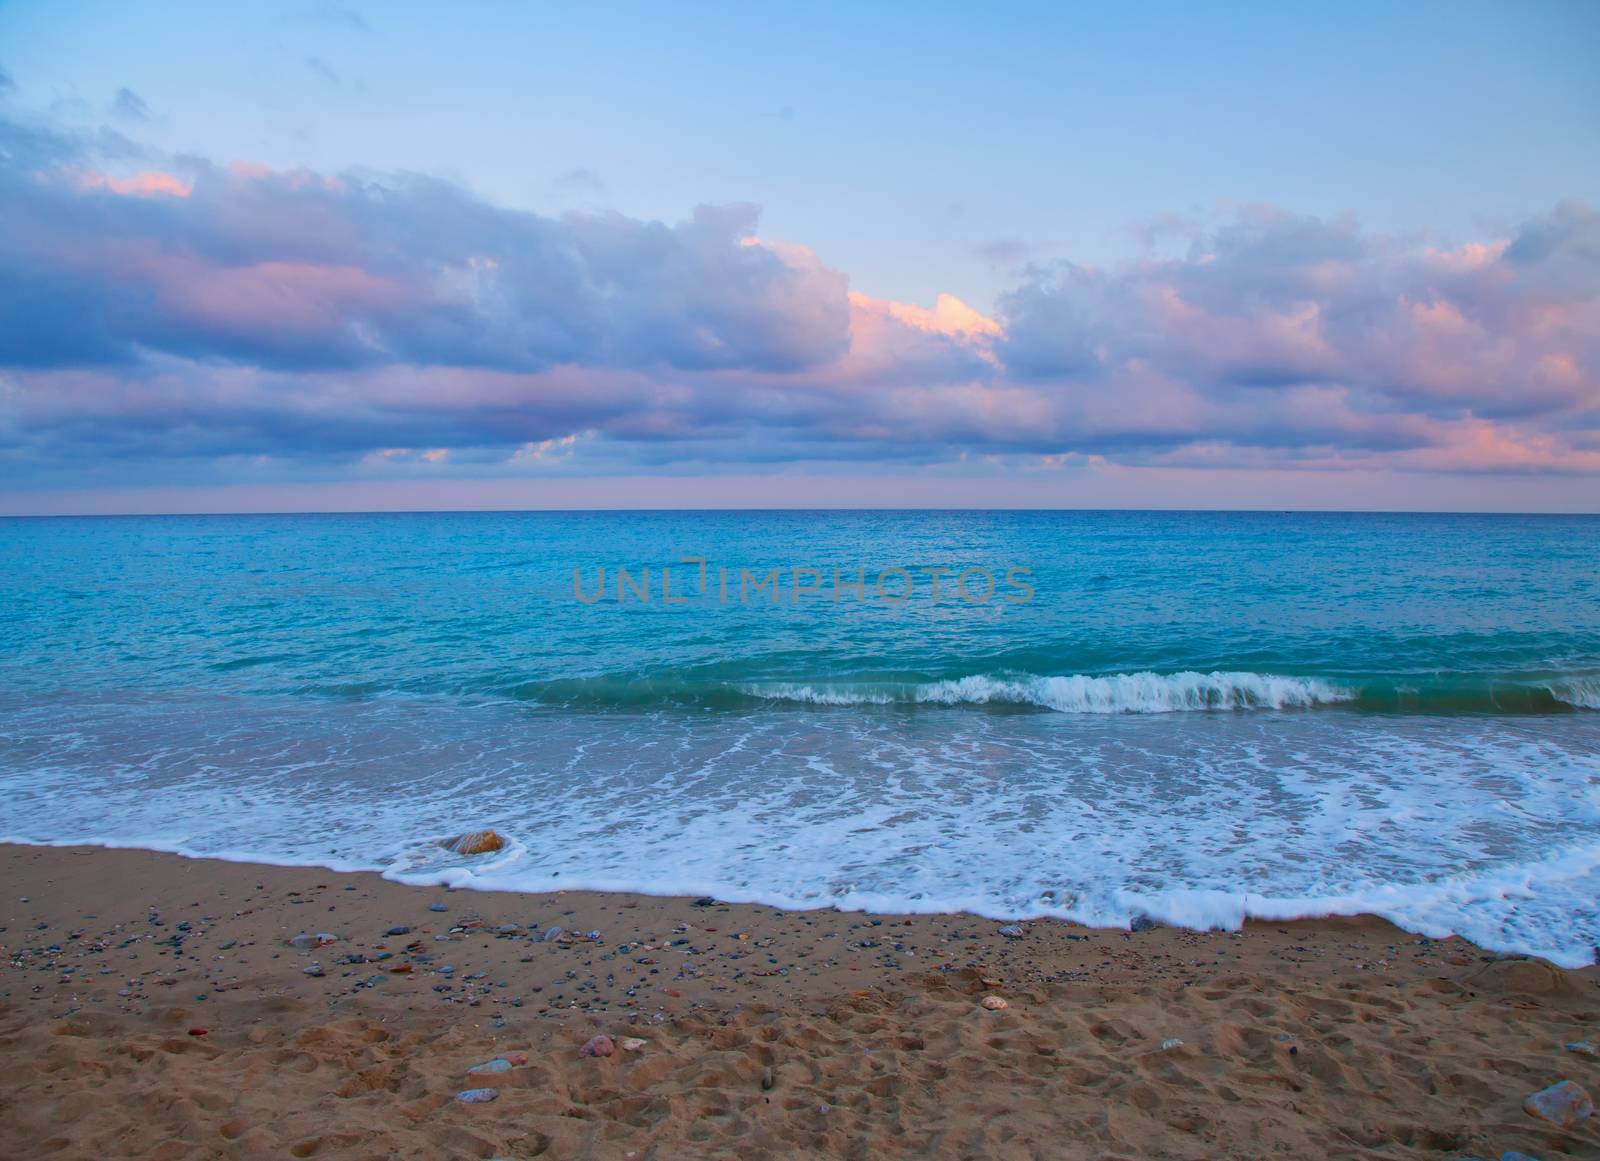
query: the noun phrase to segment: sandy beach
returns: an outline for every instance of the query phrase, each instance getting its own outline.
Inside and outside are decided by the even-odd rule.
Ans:
[[[135,851],[7,846],[0,853],[5,974],[0,990],[0,1135],[12,1156],[107,1157],[996,1157],[1014,1158],[1495,1157],[1514,1149],[1542,1158],[1600,1156],[1595,1117],[1566,1132],[1523,1111],[1525,1096],[1560,1080],[1600,1086],[1600,1059],[1563,1047],[1600,1034],[1600,968],[1566,972],[1538,960],[1490,955],[1459,940],[1424,940],[1373,918],[1252,925],[1242,934],[1093,930],[1048,920],[1013,927],[967,915],[885,916],[584,892],[518,895],[400,886],[374,875],[236,864]],[[583,1054],[597,1035],[610,1037],[610,1056]],[[469,1089],[492,1089],[492,1100],[461,1102]]]

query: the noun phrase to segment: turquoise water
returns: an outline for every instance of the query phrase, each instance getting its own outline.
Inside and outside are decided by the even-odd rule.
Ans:
[[[89,840],[267,860],[381,868],[393,875],[535,889],[579,885],[716,894],[793,906],[966,907],[994,916],[1053,914],[1119,924],[1138,914],[1203,926],[1269,916],[1369,909],[1427,933],[1462,932],[1490,946],[1587,962],[1600,931],[1600,518],[1228,513],[730,512],[183,517],[0,521],[0,833],[30,841]],[[469,860],[442,857],[432,837],[489,824],[517,839],[508,853]]]

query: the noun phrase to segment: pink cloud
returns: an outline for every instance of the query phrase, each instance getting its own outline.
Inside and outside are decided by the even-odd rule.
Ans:
[[[145,172],[130,178],[117,178],[95,171],[87,170],[77,172],[74,176],[80,187],[90,190],[108,190],[119,195],[135,197],[167,196],[185,198],[192,193],[192,185],[171,174],[160,172]]]
[[[197,163],[117,179],[74,158],[70,165],[0,172],[0,210],[15,227],[0,271],[18,306],[0,320],[0,472],[64,472],[78,462],[367,464],[441,473],[540,463],[540,470],[614,471],[618,466],[846,461],[1145,467],[1600,474],[1600,288],[1594,211],[1570,203],[1526,223],[1508,238],[1434,249],[1264,207],[1252,207],[1178,257],[1098,270],[1064,263],[1030,269],[990,312],[945,291],[923,305],[877,297],[799,243],[760,237],[753,206],[701,207],[675,224],[598,214],[553,219],[491,205],[448,183],[393,174],[379,179]]]

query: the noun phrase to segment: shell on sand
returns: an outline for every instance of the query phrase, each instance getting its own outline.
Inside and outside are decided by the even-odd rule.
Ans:
[[[501,850],[506,845],[503,837],[491,829],[467,832],[443,841],[441,845],[455,853],[465,855],[473,855]]]

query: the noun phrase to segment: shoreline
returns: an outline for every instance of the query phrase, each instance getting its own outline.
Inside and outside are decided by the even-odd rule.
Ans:
[[[1278,1152],[1357,1158],[1523,1151],[1543,1158],[1600,1153],[1596,1118],[1563,1132],[1522,1112],[1522,1097],[1564,1078],[1600,1091],[1600,1061],[1561,1046],[1600,1037],[1600,967],[1566,970],[1539,959],[1490,954],[1459,938],[1425,939],[1373,917],[1248,922],[1240,933],[1086,928],[1054,919],[1009,924],[970,915],[887,915],[587,891],[535,894],[403,885],[370,873],[244,863],[118,848],[0,845],[5,972],[0,991],[0,1130],[18,1153],[115,1156],[530,1156],[911,1155],[1244,1157]],[[597,1033],[646,1041],[637,1051],[585,1059],[578,1049]],[[468,1066],[513,1051],[530,1059],[498,1074],[468,1076]],[[481,1085],[499,1096],[483,1107],[456,1102],[455,1093]],[[298,934],[337,936],[321,947],[294,947]]]
[[[1205,935],[1232,935],[1254,926],[1370,920],[1393,927],[1401,938],[1437,942],[1456,939],[1487,955],[1543,960],[1567,971],[1600,965],[1600,943],[1580,955],[1520,945],[1489,946],[1452,930],[1437,936],[1421,926],[1408,926],[1403,919],[1369,908],[1350,896],[1294,899],[1255,893],[1230,894],[1213,891],[1209,925],[1165,914],[1160,895],[1151,899],[1148,911],[1135,912],[1129,926],[1099,923],[1070,913],[997,914],[958,905],[935,905],[919,908],[852,906],[806,901],[791,905],[759,898],[715,898],[719,904],[770,910],[794,915],[813,914],[865,915],[915,919],[963,915],[977,922],[1005,925],[1056,924],[1089,932],[1119,933],[1144,925]],[[128,852],[202,862],[341,875],[370,875],[405,889],[451,891],[538,899],[570,895],[668,900],[696,898],[684,890],[659,892],[628,886],[593,885],[592,881],[551,889],[505,885],[491,876],[492,862],[458,870],[413,871],[391,879],[391,867],[345,860],[295,861],[249,852],[195,853],[184,849],[113,840],[38,840],[0,835],[0,853],[9,849]],[[521,839],[508,838],[506,849],[521,848]],[[1330,902],[1345,905],[1322,908],[1311,904]]]

